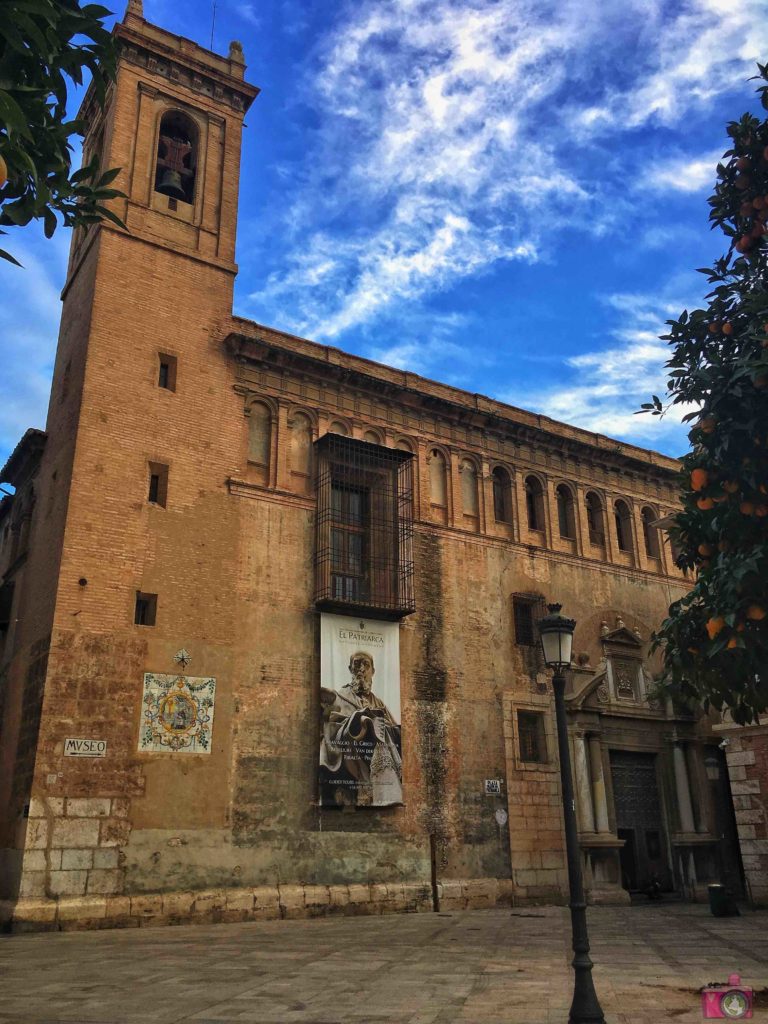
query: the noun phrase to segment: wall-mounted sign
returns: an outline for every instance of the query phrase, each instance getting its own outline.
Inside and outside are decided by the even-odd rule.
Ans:
[[[501,795],[502,787],[502,781],[497,779],[486,779],[484,782],[484,789],[485,795]]]
[[[102,739],[76,738],[66,738],[64,742],[64,755],[76,757],[103,757],[106,755],[107,741]]]
[[[152,673],[145,673],[144,678],[143,703],[138,747],[139,751],[209,754],[213,726],[216,682],[214,678]]]
[[[333,807],[356,806],[384,806],[403,803],[402,776],[400,706],[399,630],[398,623],[373,620],[364,620],[330,614],[321,614],[320,704],[322,723],[319,757],[320,805]]]

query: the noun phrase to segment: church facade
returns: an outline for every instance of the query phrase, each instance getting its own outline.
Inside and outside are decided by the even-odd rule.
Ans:
[[[128,231],[105,224],[73,238],[46,431],[28,430],[1,473],[16,491],[0,504],[0,915],[11,928],[53,928],[490,906],[503,902],[563,902],[567,887],[551,687],[538,649],[537,620],[550,601],[577,620],[567,698],[583,862],[591,901],[624,901],[653,885],[694,898],[715,877],[742,884],[724,756],[710,722],[657,698],[648,639],[672,602],[689,586],[656,523],[675,509],[678,469],[674,460],[236,317],[231,312],[242,118],[259,91],[245,81],[242,49],[235,43],[224,58],[150,24],[133,0],[120,26],[120,71],[103,113],[85,98],[86,152],[121,170],[116,208]]]

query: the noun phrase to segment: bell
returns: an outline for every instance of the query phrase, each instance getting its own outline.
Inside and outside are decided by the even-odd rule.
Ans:
[[[185,194],[181,186],[181,176],[178,171],[170,169],[165,169],[163,173],[162,179],[155,190],[171,198],[179,200],[186,200]]]

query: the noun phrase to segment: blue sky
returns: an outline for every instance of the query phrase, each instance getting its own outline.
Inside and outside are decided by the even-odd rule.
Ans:
[[[590,429],[672,454],[686,450],[685,432],[673,417],[661,421],[632,413],[652,392],[663,393],[666,345],[658,340],[665,319],[702,302],[705,280],[694,272],[724,250],[724,237],[709,230],[707,204],[717,159],[726,147],[725,122],[754,109],[754,61],[768,59],[768,21],[762,0],[692,0],[688,3],[647,0],[557,0],[354,0],[217,0],[214,49],[225,52],[233,37],[243,42],[250,80],[263,89],[247,117],[242,167],[235,313]],[[26,269],[0,266],[0,464],[27,426],[44,426],[69,238],[63,229],[49,242],[27,228],[5,239]],[[144,0],[146,18],[207,46],[211,37],[211,0]]]

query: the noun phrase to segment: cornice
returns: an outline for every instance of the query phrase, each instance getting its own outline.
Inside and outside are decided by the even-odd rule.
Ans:
[[[646,479],[656,477],[672,482],[679,472],[677,460],[558,422],[537,414],[527,412],[478,394],[473,394],[322,345],[253,324],[259,334],[249,334],[235,330],[225,340],[225,346],[235,360],[271,370],[302,374],[322,383],[354,388],[372,394],[379,401],[394,401],[417,410],[440,416],[459,426],[472,427],[489,435],[496,435],[515,444],[545,445],[579,460],[600,463],[617,473],[636,473]]]

